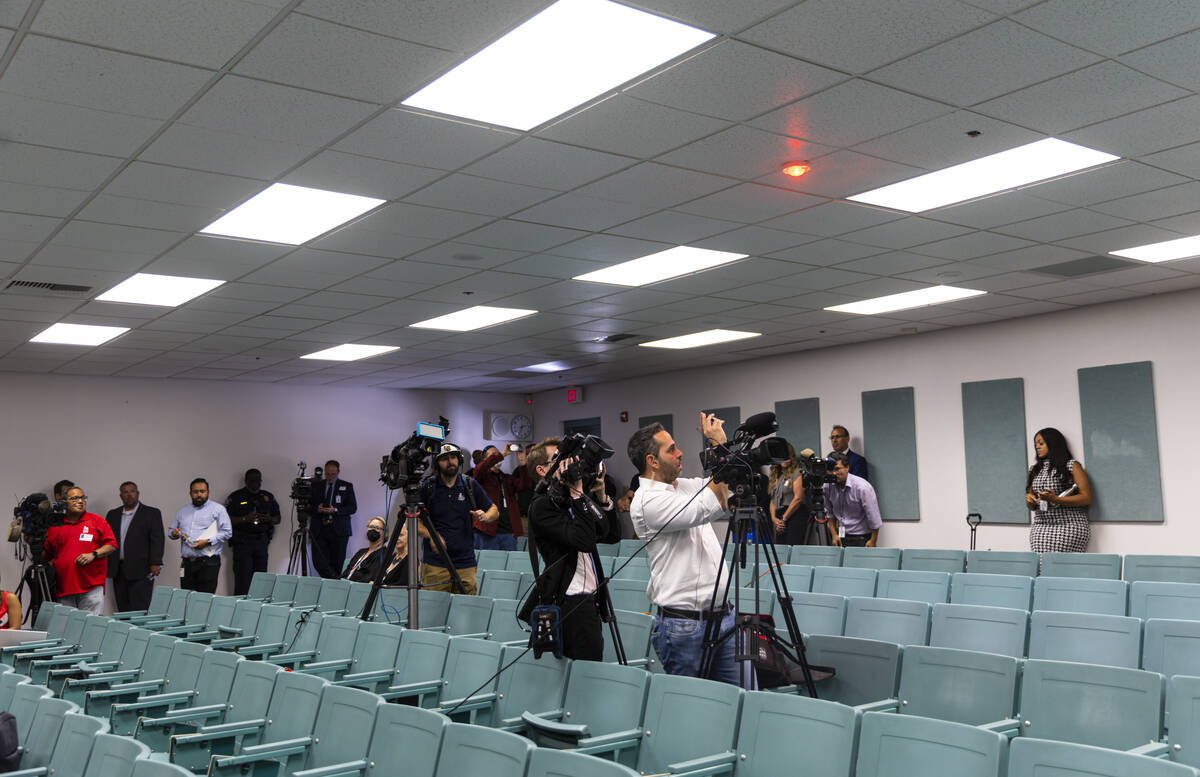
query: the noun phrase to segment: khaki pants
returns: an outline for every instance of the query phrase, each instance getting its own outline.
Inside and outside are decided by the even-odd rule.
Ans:
[[[437,566],[422,564],[421,569],[421,584],[424,589],[453,592],[453,585],[448,569]],[[462,581],[466,594],[473,595],[477,594],[476,573],[476,567],[456,569]]]

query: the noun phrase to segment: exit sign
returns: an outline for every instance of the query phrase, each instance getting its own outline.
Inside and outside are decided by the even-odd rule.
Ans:
[[[570,404],[582,403],[584,396],[583,389],[580,387],[567,387],[567,402]]]

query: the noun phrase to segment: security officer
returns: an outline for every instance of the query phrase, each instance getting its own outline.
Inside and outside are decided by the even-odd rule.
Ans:
[[[262,475],[259,469],[252,468],[246,471],[244,478],[245,487],[232,493],[226,501],[225,506],[231,520],[233,533],[230,543],[233,551],[234,585],[234,595],[241,596],[248,592],[254,572],[267,572],[269,545],[274,533],[274,527],[281,522],[281,514],[279,504],[271,492],[262,489]]]

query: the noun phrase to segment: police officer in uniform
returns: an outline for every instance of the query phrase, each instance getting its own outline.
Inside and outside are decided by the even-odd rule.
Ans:
[[[262,489],[262,474],[258,469],[252,468],[246,471],[244,478],[245,487],[234,492],[228,497],[225,506],[231,520],[233,533],[230,543],[233,551],[234,585],[234,595],[242,596],[248,592],[254,572],[267,572],[269,545],[274,533],[274,527],[281,522],[281,514],[279,504],[271,492]]]

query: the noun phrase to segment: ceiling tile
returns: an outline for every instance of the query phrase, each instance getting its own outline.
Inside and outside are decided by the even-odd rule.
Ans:
[[[1105,253],[1130,247],[1179,238],[1181,233],[1170,231],[1149,225],[1135,224],[1058,241],[1064,246],[1095,253]]]
[[[988,229],[997,226],[1047,215],[1069,209],[1069,205],[1040,198],[1041,189],[1036,197],[1020,192],[1009,192],[960,204],[924,212],[928,217],[982,229]]]
[[[539,131],[538,136],[598,150],[641,158],[653,157],[691,141],[726,128],[728,122],[650,103],[623,95],[617,95],[566,118]]]
[[[649,206],[628,204],[575,194],[566,194],[514,214],[516,218],[548,225],[592,231],[602,230],[648,214],[657,209]]]
[[[854,150],[867,154],[930,170],[936,170],[1022,145],[1042,138],[1041,134],[970,111],[959,110],[856,146]],[[969,136],[968,132],[979,132],[978,136]]]
[[[186,233],[198,230],[213,222],[221,215],[222,209],[214,207],[198,207],[102,194],[94,198],[76,215],[77,219],[140,227],[168,229]]]
[[[826,266],[884,252],[879,247],[867,246],[840,239],[828,239],[807,243],[795,248],[774,252],[771,256],[814,266]]]
[[[364,229],[382,233],[441,240],[462,234],[491,221],[489,216],[407,203],[393,203],[383,207],[354,223],[354,229]]]
[[[923,170],[843,149],[818,160],[813,165],[813,169],[802,178],[790,179],[775,175],[765,177],[760,181],[799,190],[814,194],[840,198],[860,193],[922,174]]]
[[[361,254],[382,259],[397,259],[407,257],[428,247],[437,241],[431,239],[405,236],[362,228],[355,224],[351,224],[311,243],[312,247],[327,250]]]
[[[744,183],[680,205],[676,209],[688,213],[748,223],[754,223],[820,204],[826,201],[822,198],[760,184]]]
[[[262,181],[228,175],[220,175],[143,162],[133,162],[123,169],[104,190],[105,194],[129,198],[212,208],[230,208],[262,190],[266,186]]]
[[[494,249],[507,249],[508,253],[517,252],[541,252],[580,237],[583,233],[577,230],[510,219],[494,222],[471,232],[462,235],[457,239],[460,243],[470,246],[484,246]],[[484,253],[470,248],[467,255],[474,256]],[[445,253],[438,248],[434,253]],[[454,259],[456,254],[451,253],[449,258]]]
[[[1028,246],[1030,242],[1005,235],[981,231],[919,246],[913,250],[920,253],[955,261],[972,258]]]
[[[556,195],[554,190],[530,187],[462,174],[452,174],[430,185],[405,199],[410,203],[463,210],[497,216],[504,216]]]
[[[567,279],[603,268],[604,263],[572,258],[548,253],[528,256],[515,260],[502,266],[504,271],[552,278]]]
[[[1141,158],[1147,164],[1189,177],[1200,178],[1200,141],[1150,155]]]
[[[732,186],[735,182],[727,178],[685,170],[657,163],[645,162],[578,189],[578,194],[614,201],[661,208],[667,208]]]
[[[901,251],[893,251],[847,262],[837,267],[841,269],[878,275],[898,275],[910,273],[913,271],[948,264],[945,261],[913,253]],[[905,279],[911,279],[910,275]]]
[[[465,268],[468,273],[504,264],[520,257],[526,253],[540,249],[514,250],[455,241],[440,244],[408,257],[417,267],[441,266],[450,271],[459,272],[458,268]],[[554,231],[554,228],[537,225],[528,225],[529,229],[518,236],[532,241],[541,235],[540,230]],[[405,267],[410,272],[415,269],[409,266],[410,262],[394,264],[380,272],[389,272],[395,268]],[[411,277],[418,279],[426,277],[425,273],[421,272]],[[405,276],[401,279],[409,280],[409,276]]]
[[[620,262],[658,252],[670,247],[669,243],[643,240],[608,234],[599,234],[590,236],[556,247],[554,253],[569,257],[607,263]]]
[[[1114,228],[1128,224],[1128,221],[1085,209],[1076,209],[999,227],[997,231],[1041,242],[1047,242],[1063,240],[1085,234]]]
[[[762,256],[817,241],[814,236],[805,236],[795,233],[755,226],[747,226],[696,242],[696,247]]]
[[[81,190],[93,190],[119,167],[121,160],[109,157],[48,148],[14,142],[0,143],[0,181]]]
[[[473,175],[537,187],[560,190],[568,190],[634,164],[634,159],[531,137],[527,137],[466,167],[463,172]]]
[[[1110,215],[1135,221],[1145,221],[1165,218],[1195,211],[1200,203],[1200,182],[1192,182],[1108,201],[1092,206],[1092,209]]]
[[[5,211],[39,216],[64,217],[75,211],[89,195],[88,192],[70,189],[46,187],[25,183],[19,184],[0,181],[0,211]],[[16,248],[14,244],[9,244],[8,249]]]
[[[387,259],[308,248],[303,248],[281,258],[261,269],[247,275],[240,280],[250,283],[284,286],[296,289],[321,289],[387,264]]]
[[[1168,0],[1051,0],[1017,14],[1014,20],[1053,36],[1108,56],[1114,56],[1200,26],[1200,8],[1191,3]]]
[[[610,232],[621,235],[649,239],[662,239],[682,245],[736,228],[738,225],[734,222],[702,217],[670,210],[665,211],[615,227]]]
[[[1094,125],[1070,134],[1065,139],[1124,157],[1138,157],[1200,140],[1200,95],[1194,95],[1177,101],[1153,107]]]
[[[886,248],[900,249],[945,239],[967,233],[968,229],[916,216],[911,216],[884,224],[866,228],[844,235],[844,239],[859,243]]]
[[[81,151],[125,157],[141,146],[162,125],[160,120],[131,116],[107,111],[95,110],[25,97],[0,91],[0,133],[6,140],[54,146]]]
[[[20,24],[31,3],[31,0],[14,0],[0,5],[0,25],[15,28]]]
[[[465,307],[490,304],[500,298],[548,285],[547,279],[524,275],[494,271],[486,271],[412,295],[412,299],[448,303]]]
[[[1150,75],[1194,91],[1200,90],[1200,66],[1195,55],[1197,48],[1200,44],[1200,31],[1195,31],[1170,38],[1159,43],[1125,55],[1120,59],[1126,64]]]
[[[645,9],[703,29],[718,33],[734,33],[773,14],[791,4],[794,0],[743,0],[737,3],[697,3],[692,0],[642,0],[637,5]]]
[[[396,108],[374,118],[337,143],[336,149],[378,158],[446,170],[455,170],[517,139],[518,135],[512,131],[486,127]]]
[[[285,183],[384,199],[396,199],[407,195],[445,175],[444,171],[397,163],[334,151],[326,150],[280,179]]]
[[[1039,198],[1079,206],[1088,206],[1105,201],[1184,183],[1186,178],[1150,166],[1127,160],[1123,160],[1100,168],[1083,172],[1038,185],[1028,191]]]
[[[742,125],[737,125],[658,157],[658,161],[698,171],[706,171],[740,179],[757,179],[772,173],[782,175],[779,171],[788,162],[809,160],[833,152],[834,148],[756,129]]]
[[[1020,271],[1038,268],[1071,260],[1085,258],[1087,253],[1059,246],[1043,245],[1029,245],[1025,247],[996,253],[970,260],[968,264],[989,269],[988,276],[1003,271]]]
[[[807,234],[825,236],[833,236],[899,219],[903,216],[897,212],[842,202],[831,202],[807,210],[770,220],[762,225],[768,227]]]
[[[253,138],[224,131],[207,129],[176,123],[164,131],[140,156],[144,160],[170,165],[267,180],[276,178],[283,172],[317,151],[316,146],[308,146],[275,140]]]

